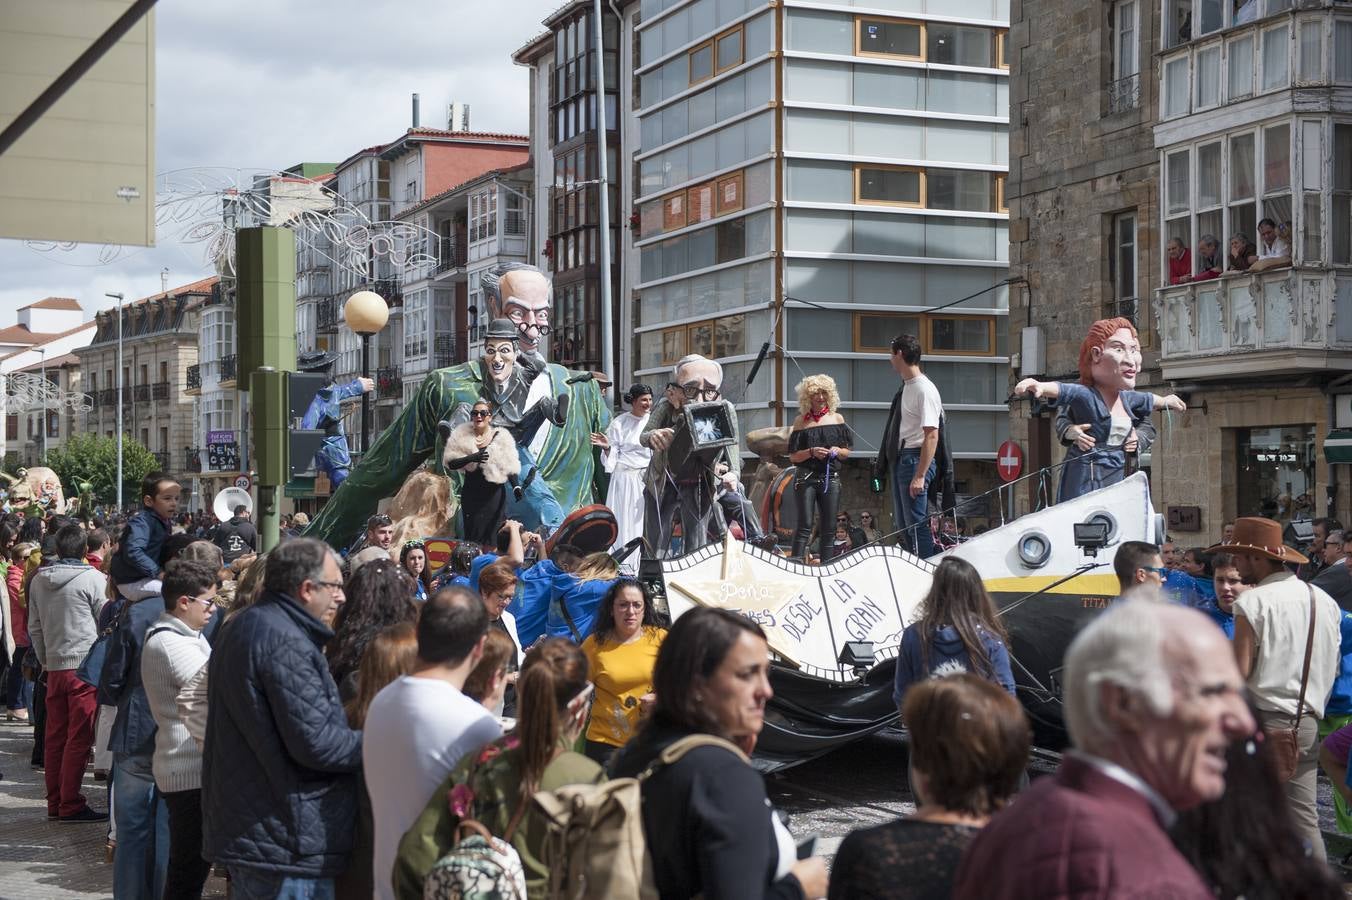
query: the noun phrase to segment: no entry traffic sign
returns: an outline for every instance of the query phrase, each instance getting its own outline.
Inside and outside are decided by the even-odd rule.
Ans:
[[[1021,475],[1023,464],[1023,454],[1018,444],[1008,439],[1000,445],[997,452],[997,470],[1000,477],[1006,483],[1011,482]]]

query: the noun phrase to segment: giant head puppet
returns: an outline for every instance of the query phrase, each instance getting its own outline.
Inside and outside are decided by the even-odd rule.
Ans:
[[[1041,382],[1033,378],[1025,378],[1016,385],[1014,393],[1055,399],[1058,407],[1058,433],[1068,448],[1061,470],[1059,499],[1063,501],[1118,482],[1124,477],[1129,455],[1139,450],[1143,431],[1150,427],[1149,416],[1157,406],[1182,411],[1187,408],[1176,395],[1161,396],[1134,390],[1142,359],[1136,328],[1126,318],[1114,318],[1093,322],[1082,344],[1079,357],[1080,383]]]
[[[429,459],[440,461],[437,425],[487,394],[503,395],[503,390],[518,374],[529,383],[529,401],[522,409],[539,409],[534,398],[568,397],[566,422],[560,425],[550,416],[528,441],[539,475],[563,509],[574,509],[596,502],[594,458],[590,441],[592,432],[604,432],[611,416],[596,380],[568,381],[578,374],[546,361],[546,339],[550,331],[552,291],[549,279],[535,266],[511,262],[479,274],[490,319],[507,319],[516,332],[516,354],[509,368],[500,343],[486,345],[483,358],[429,372],[391,426],[384,430],[305,533],[339,546],[360,535],[363,523],[382,498],[393,496],[410,473]]]
[[[1114,392],[1133,390],[1143,361],[1136,329],[1128,319],[1121,317],[1096,321],[1091,325],[1081,346],[1079,357],[1080,383],[1086,386],[1095,386]]]
[[[537,267],[522,263],[507,263],[481,274],[480,282],[486,301],[490,321],[501,317],[510,320],[519,332],[519,350],[524,355],[545,357],[546,338],[551,330],[552,284]]]

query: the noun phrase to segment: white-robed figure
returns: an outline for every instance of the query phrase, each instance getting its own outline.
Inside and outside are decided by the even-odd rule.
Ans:
[[[639,437],[649,420],[649,414],[653,401],[653,389],[647,384],[633,384],[623,397],[630,410],[613,418],[605,434],[593,434],[592,443],[602,449],[602,463],[610,478],[606,504],[614,513],[617,521],[617,547],[622,547],[632,539],[642,537],[644,528],[644,476],[652,457],[652,450],[639,444]]]

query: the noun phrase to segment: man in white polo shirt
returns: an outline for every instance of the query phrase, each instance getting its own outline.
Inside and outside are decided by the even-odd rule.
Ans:
[[[394,900],[392,872],[400,841],[452,767],[467,753],[501,736],[501,727],[488,710],[462,693],[465,680],[480,658],[489,621],[483,602],[475,592],[462,587],[447,587],[423,604],[417,625],[418,657],[412,673],[395,680],[376,695],[366,715],[363,734],[363,764],[365,781],[371,801],[374,832],[373,876],[377,898]]]

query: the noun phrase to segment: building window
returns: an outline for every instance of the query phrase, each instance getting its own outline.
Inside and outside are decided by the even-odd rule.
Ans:
[[[743,208],[743,173],[739,172],[718,179],[715,195],[715,214],[720,216],[739,211]]]
[[[1332,207],[1332,225],[1331,229],[1332,259],[1335,264],[1352,264],[1352,124],[1333,124],[1333,164],[1331,201]]]
[[[739,65],[744,61],[744,31],[740,25],[716,37],[714,41],[715,55],[715,75]]]
[[[504,235],[511,236],[521,236],[526,234],[526,225],[524,213],[523,198],[507,191],[504,201]]]
[[[1236,514],[1243,516],[1261,516],[1287,522],[1314,507],[1316,443],[1313,424],[1235,430],[1236,448]]]
[[[857,21],[855,55],[893,57],[920,61],[924,59],[925,47],[925,22],[859,17]]]
[[[925,316],[929,332],[927,345],[929,353],[951,355],[972,355],[989,356],[995,353],[995,321],[993,317],[957,317]]]
[[[1138,290],[1137,267],[1137,218],[1135,210],[1113,216],[1111,226],[1111,251],[1109,257],[1110,276],[1113,284],[1113,307],[1110,316],[1124,316],[1136,324]]]
[[[1137,75],[1139,71],[1138,0],[1119,0],[1111,7],[1110,18],[1110,29],[1112,36],[1112,76],[1115,81]]]
[[[908,167],[855,166],[855,202],[883,204],[919,208],[923,208],[925,204],[925,174],[923,169]]]
[[[855,55],[882,57],[979,68],[1009,68],[1006,52],[1007,30],[995,29],[933,21],[927,22],[866,16],[856,18]]]
[[[994,356],[996,352],[995,316],[952,316],[911,313],[865,312],[854,314],[853,329],[853,348],[855,352],[891,353],[891,339],[898,334],[914,334],[920,339],[923,353],[938,355]]]
[[[494,189],[473,194],[470,199],[470,241],[475,242],[493,238],[496,234],[497,203],[497,192],[495,187]]]
[[[660,357],[656,364],[664,366],[673,365],[686,355],[696,353],[715,359],[741,355],[748,352],[746,318],[744,314],[735,314],[672,327],[644,334],[642,340],[647,344],[656,346],[656,354],[644,353],[645,362],[655,355]]]
[[[1279,27],[1265,30],[1262,34],[1262,46],[1261,73],[1263,91],[1285,88],[1289,82],[1289,37],[1287,25],[1283,25]]]
[[[982,212],[1007,212],[1003,194],[1004,185],[1003,174],[987,172],[977,172],[943,168],[920,169],[915,167],[859,165],[855,167],[855,202],[861,204],[886,205],[936,210]]]

